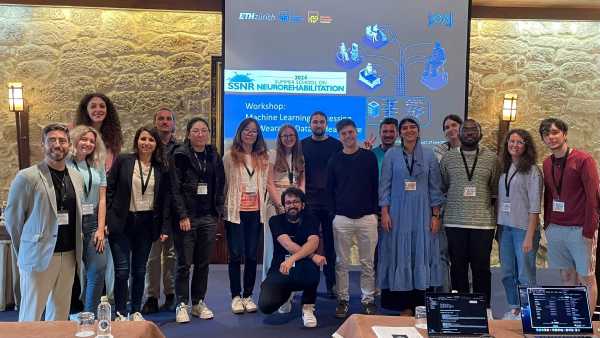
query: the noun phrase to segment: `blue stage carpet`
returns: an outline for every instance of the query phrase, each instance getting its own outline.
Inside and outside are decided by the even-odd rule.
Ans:
[[[205,337],[279,338],[330,337],[343,321],[334,317],[336,301],[324,298],[325,284],[323,279],[319,289],[319,296],[317,300],[317,311],[318,327],[313,329],[304,328],[302,324],[299,294],[295,300],[291,314],[275,314],[267,316],[260,313],[237,315],[231,314],[230,307],[229,284],[226,265],[212,265],[208,287],[207,304],[215,313],[215,319],[207,321],[194,318],[187,324],[175,324],[175,314],[165,312],[146,316],[146,319],[154,321],[168,338]],[[501,317],[508,309],[498,269],[493,269],[492,278],[492,290],[493,294],[492,305],[495,319]],[[360,300],[359,275],[358,271],[351,271],[350,284],[352,297],[350,309],[351,313],[359,313],[361,309]],[[559,285],[558,272],[541,268],[538,272],[538,281],[540,285]],[[16,311],[0,312],[0,321],[16,321],[18,317]],[[257,281],[253,298],[258,301],[259,285]],[[257,276],[260,276],[261,267],[259,266]],[[393,314],[385,311],[381,314]]]

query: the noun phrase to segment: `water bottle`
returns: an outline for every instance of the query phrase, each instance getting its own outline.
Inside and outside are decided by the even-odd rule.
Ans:
[[[111,306],[106,295],[101,297],[101,302],[98,306],[97,311],[97,327],[96,338],[112,338],[111,331]]]

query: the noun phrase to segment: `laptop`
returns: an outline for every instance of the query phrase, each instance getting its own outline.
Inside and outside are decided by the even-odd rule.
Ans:
[[[433,337],[442,338],[447,337],[451,338],[466,337],[485,337],[489,336],[488,320],[487,316],[485,295],[477,293],[473,294],[457,293],[426,293],[425,298],[427,317],[427,328],[429,337]]]
[[[593,329],[588,304],[587,288],[583,286],[557,286],[533,287],[519,286],[519,295],[523,333],[525,337],[547,337],[554,338],[558,336],[596,338],[593,334]]]

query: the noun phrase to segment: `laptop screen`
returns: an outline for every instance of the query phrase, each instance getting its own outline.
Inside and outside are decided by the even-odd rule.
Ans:
[[[521,307],[521,315],[523,330],[524,334],[549,333],[593,333],[593,329],[588,306],[587,293],[586,287],[582,286],[577,286],[573,287],[519,287],[519,295]]]
[[[475,335],[488,334],[488,326],[485,296],[482,294],[469,294],[447,293],[439,294],[426,294],[427,325],[428,334],[454,334]]]

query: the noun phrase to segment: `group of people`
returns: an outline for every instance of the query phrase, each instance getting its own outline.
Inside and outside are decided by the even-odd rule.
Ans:
[[[363,313],[377,314],[376,295],[381,294],[381,306],[408,315],[423,302],[425,291],[483,292],[489,302],[491,294],[490,256],[493,238],[498,238],[504,285],[511,310],[505,317],[518,316],[517,284],[536,285],[535,261],[539,243],[542,198],[550,267],[560,268],[564,283],[588,285],[591,305],[596,303],[595,258],[600,193],[596,163],[590,155],[567,145],[567,124],[552,118],[542,121],[538,133],[553,154],[545,160],[541,171],[536,164],[537,154],[532,136],[523,129],[509,130],[499,155],[479,145],[483,132],[476,121],[449,114],[442,123],[447,142],[430,149],[420,144],[420,125],[415,118],[385,118],[379,126],[381,145],[373,147],[373,138],[360,145],[356,124],[347,118],[336,122],[339,140],[327,134],[327,115],[317,110],[310,118],[311,135],[301,141],[293,125],[281,125],[274,149],[268,149],[258,121],[249,117],[240,122],[231,144],[222,157],[210,142],[210,124],[198,116],[187,121],[183,143],[175,139],[175,112],[163,107],[156,112],[153,127],[140,127],[135,133],[131,153],[122,152],[123,138],[116,109],[108,97],[95,92],[82,98],[74,125],[50,124],[43,129],[44,161],[19,172],[11,184],[5,218],[18,260],[22,298],[19,308],[19,321],[40,320],[45,308],[45,320],[64,320],[68,317],[74,277],[79,275],[84,311],[94,311],[103,293],[113,294],[117,319],[143,319],[141,313],[158,312],[161,266],[166,299],[163,308],[174,311],[177,323],[190,322],[190,314],[206,320],[215,316],[205,302],[210,260],[219,219],[224,221],[228,251],[228,267],[232,313],[290,311],[295,292],[301,291],[302,317],[305,327],[317,327],[315,308],[321,269],[325,276],[327,296],[338,300],[335,317],[347,317],[350,297],[348,277],[352,246],[357,242]],[[257,255],[263,238],[263,269],[258,306],[252,298],[257,272]]]

